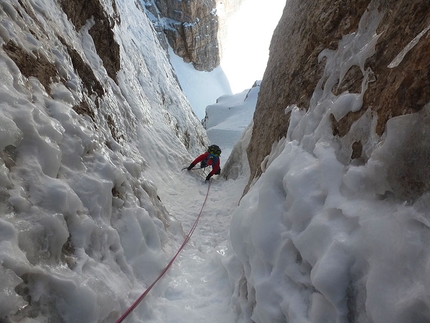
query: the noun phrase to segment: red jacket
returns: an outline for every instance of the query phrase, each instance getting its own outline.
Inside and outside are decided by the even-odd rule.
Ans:
[[[217,173],[220,168],[220,159],[218,156],[208,153],[210,152],[206,152],[196,158],[192,163],[194,165],[198,163],[206,160],[207,161],[207,165],[211,165],[212,167],[212,171],[208,174],[211,175],[211,176]]]

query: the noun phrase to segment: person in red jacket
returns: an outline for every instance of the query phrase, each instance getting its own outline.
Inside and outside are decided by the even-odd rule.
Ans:
[[[207,176],[205,181],[209,181],[212,176],[215,175],[219,175],[221,170],[220,165],[220,159],[221,149],[216,145],[212,145],[208,147],[208,151],[202,154],[195,159],[186,169],[190,171],[196,164],[200,162],[200,168],[204,168],[208,166],[212,166],[212,170]]]

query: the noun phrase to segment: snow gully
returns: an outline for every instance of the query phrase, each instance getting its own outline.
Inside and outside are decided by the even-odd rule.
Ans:
[[[190,239],[197,226],[198,222],[200,218],[205,205],[208,198],[211,184],[211,181],[209,181],[207,192],[203,203],[199,213],[192,227],[178,250],[171,260],[160,274],[149,286],[141,295],[124,313],[115,323],[121,323],[140,303],[147,295],[155,285],[164,275],[172,265],[182,250]]]

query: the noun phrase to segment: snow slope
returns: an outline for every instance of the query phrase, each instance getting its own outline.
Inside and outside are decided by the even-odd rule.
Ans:
[[[229,276],[233,267],[228,265],[229,273],[224,262],[229,249],[228,240],[231,217],[238,204],[247,181],[247,165],[246,154],[231,154],[234,145],[236,150],[248,143],[251,132],[244,130],[252,118],[259,88],[258,85],[245,93],[221,97],[217,104],[208,108],[208,134],[211,142],[219,144],[223,151],[221,155],[221,164],[243,165],[240,169],[235,171],[235,180],[226,181],[220,176],[213,176],[208,198],[198,225],[188,245],[182,252],[173,266],[166,276],[157,286],[142,306],[146,308],[145,320],[156,323],[171,322],[179,323],[194,322],[236,322],[239,318],[231,300],[235,282]],[[167,182],[158,175],[152,178],[158,187],[158,194],[167,207],[180,221],[185,232],[189,231],[195,220],[207,193],[208,185],[204,180],[207,172],[196,167],[191,171],[181,171],[175,174],[169,173],[170,177]],[[232,166],[226,166],[226,172],[231,172]],[[240,273],[240,265],[234,261]],[[232,138],[237,138],[233,143]]]
[[[221,65],[210,72],[200,71],[195,70],[192,63],[185,63],[183,59],[174,54],[172,49],[169,46],[169,57],[182,89],[186,95],[195,113],[200,120],[204,119],[206,112],[206,107],[216,102],[218,98],[224,95],[232,95],[228,78],[227,80]]]

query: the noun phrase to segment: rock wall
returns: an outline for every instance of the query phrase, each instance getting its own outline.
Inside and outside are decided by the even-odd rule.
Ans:
[[[109,17],[99,0],[88,0],[84,2],[73,0],[62,0],[60,3],[63,10],[74,25],[77,31],[78,31],[84,26],[88,19],[93,18],[94,20],[94,25],[90,28],[89,32],[92,37],[98,53],[102,60],[108,74],[117,84],[117,73],[120,68],[120,51],[118,43],[114,40],[114,33],[112,29],[116,23],[121,23],[116,9],[116,5],[115,0],[112,0],[112,6],[115,12],[113,16],[115,18]]]
[[[272,144],[286,135],[289,124],[289,116],[284,110],[292,104],[304,109],[309,107],[312,95],[324,71],[325,61],[318,62],[318,55],[325,49],[336,49],[340,38],[357,30],[360,19],[369,6],[377,7],[383,16],[377,30],[378,37],[375,54],[362,64],[365,69],[369,68],[373,71],[374,81],[368,84],[362,108],[356,112],[351,112],[339,120],[332,118],[333,134],[341,138],[349,132],[352,124],[357,120],[369,109],[378,117],[375,131],[379,136],[384,133],[387,120],[396,116],[420,111],[430,100],[430,20],[430,2],[417,0],[367,0],[349,1],[339,0],[333,1],[289,0],[271,41],[269,61],[262,82],[254,118],[253,135],[247,151],[252,174],[245,192],[264,169],[264,159],[270,153]],[[331,91],[336,95],[346,91],[359,94],[364,74],[357,65],[349,69],[341,82],[334,85]],[[363,156],[362,141],[359,137],[352,145],[352,152],[350,161]],[[403,57],[402,52],[421,32],[421,36]],[[416,183],[419,187],[423,183]]]
[[[185,62],[191,62],[196,70],[207,71],[211,71],[220,64],[220,54],[217,35],[218,33],[218,19],[215,0],[188,0],[184,1],[168,0],[145,0],[145,7],[153,23],[161,38],[166,37],[169,44],[177,55],[183,58]]]

